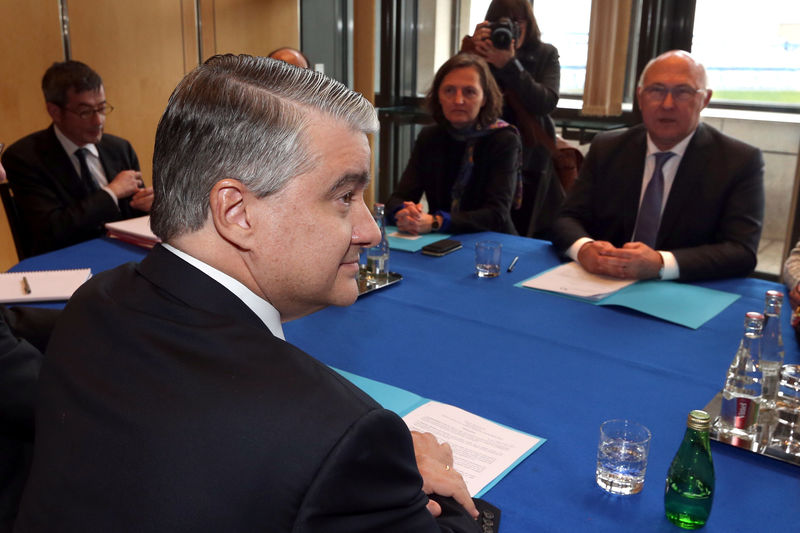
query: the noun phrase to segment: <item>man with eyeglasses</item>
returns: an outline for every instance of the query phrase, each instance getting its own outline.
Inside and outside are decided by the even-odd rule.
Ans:
[[[107,102],[101,77],[86,64],[76,61],[53,63],[43,76],[42,85],[47,111],[53,122],[48,128],[29,135],[10,146],[2,157],[12,189],[28,231],[30,241],[24,244],[31,255],[56,249],[103,235],[105,222],[145,215],[149,211],[153,200],[153,189],[144,187],[137,156],[128,141],[104,132],[105,118],[114,108]]]
[[[576,183],[565,201],[554,227],[553,242],[560,252],[577,261],[589,272],[629,279],[673,279],[688,280],[746,276],[754,270],[764,211],[763,158],[759,149],[734,139],[699,121],[700,113],[709,103],[712,93],[708,88],[704,67],[685,51],[674,50],[663,54],[648,62],[639,81],[636,94],[644,123],[628,129],[598,135],[593,141]]]

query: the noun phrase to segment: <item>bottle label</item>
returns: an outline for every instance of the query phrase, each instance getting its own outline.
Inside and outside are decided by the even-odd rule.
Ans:
[[[736,398],[736,414],[734,420],[734,428],[744,429],[749,428],[755,421],[756,412],[755,411],[756,404],[751,398],[740,398]]]

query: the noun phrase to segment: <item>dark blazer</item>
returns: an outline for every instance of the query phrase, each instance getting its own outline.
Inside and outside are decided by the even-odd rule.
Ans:
[[[418,202],[425,192],[431,214],[440,211],[450,213],[450,227],[444,230],[455,233],[490,231],[516,234],[510,215],[518,174],[520,144],[519,135],[509,128],[504,128],[479,139],[475,145],[473,154],[474,164],[472,176],[462,195],[460,212],[451,213],[451,190],[462,163],[466,142],[454,139],[443,126],[434,125],[424,128],[418,135],[409,161],[398,185],[386,204],[386,211],[391,222],[395,212],[401,208],[404,201]]]
[[[98,190],[87,195],[68,155],[58,140],[52,124],[49,128],[31,134],[10,145],[3,155],[2,160],[18,206],[29,233],[28,251],[33,255],[56,249],[104,235],[104,223],[146,214],[129,207],[130,198],[120,199],[118,207],[106,191]],[[96,144],[105,173],[110,182],[122,170],[140,170],[138,159],[129,141],[104,132],[100,142]]]
[[[681,280],[746,276],[755,268],[764,211],[763,158],[759,149],[727,136],[705,124],[700,124],[681,161],[663,212],[655,249],[673,252],[679,267]],[[632,128],[598,135],[592,143],[579,175],[554,225],[554,244],[562,253],[579,238],[584,237],[608,241],[618,247],[631,240],[637,216],[646,151],[646,130],[642,124]]]
[[[409,432],[403,421],[320,362],[272,334],[256,315],[227,289],[159,245],[139,265],[130,264],[96,275],[72,296],[54,332],[41,373],[34,462],[16,526],[17,532],[255,532],[398,532],[479,531],[478,524],[449,499],[439,523],[428,513]]]
[[[549,137],[551,145],[555,145],[555,126],[549,114],[555,110],[559,99],[560,73],[559,55],[555,46],[541,42],[531,48],[524,47],[516,51],[516,57],[500,69],[490,65],[493,74],[505,96],[502,118],[519,127],[523,137],[523,200],[520,209],[512,210],[511,216],[517,232],[521,235],[545,238],[564,199],[565,194],[552,165],[552,154],[534,132],[534,124],[538,124],[542,133]],[[515,105],[510,104],[510,98],[515,98]],[[514,106],[522,106],[523,111]]]
[[[22,490],[29,472],[33,446],[34,404],[36,385],[45,349],[56,318],[61,314],[59,310],[18,307],[6,308],[0,305],[0,533],[10,532],[16,515]]]

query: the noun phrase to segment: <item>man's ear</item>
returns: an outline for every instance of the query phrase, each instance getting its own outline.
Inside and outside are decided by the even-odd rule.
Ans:
[[[63,110],[57,105],[51,102],[46,102],[46,109],[48,114],[53,122],[57,124],[61,123],[61,117]]]
[[[219,181],[213,186],[210,195],[209,201],[212,220],[217,233],[227,241],[241,249],[249,250],[252,240],[253,226],[248,217],[247,203],[256,199],[251,192],[239,180],[228,178]]]

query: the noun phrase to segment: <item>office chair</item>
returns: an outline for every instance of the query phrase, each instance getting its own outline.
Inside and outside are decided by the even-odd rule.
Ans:
[[[24,224],[8,181],[0,182],[0,194],[12,235],[19,260],[22,260],[30,255],[28,244],[29,242],[27,229]]]

